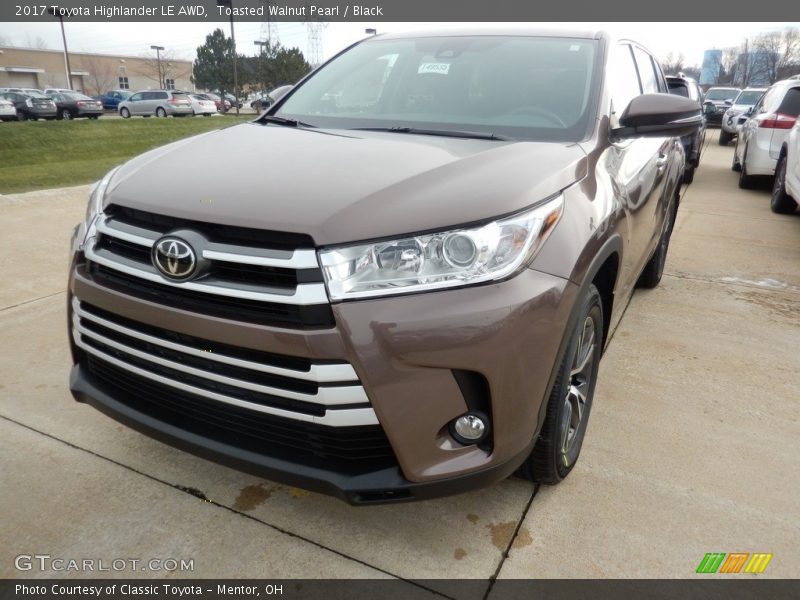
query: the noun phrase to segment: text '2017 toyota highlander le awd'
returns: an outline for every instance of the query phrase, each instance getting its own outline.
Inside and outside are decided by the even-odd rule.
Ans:
[[[376,36],[350,47],[299,83],[255,121],[194,137],[145,153],[110,172],[93,188],[85,221],[75,231],[68,306],[73,360],[71,387],[74,397],[147,434],[200,455],[281,482],[331,494],[356,504],[427,498],[488,485],[517,471],[536,482],[557,483],[573,469],[585,435],[602,349],[636,283],[651,288],[659,282],[678,205],[684,155],[680,140],[703,121],[696,102],[670,94],[658,63],[639,45],[595,33],[475,32]],[[210,153],[219,159],[198,171],[192,158]]]

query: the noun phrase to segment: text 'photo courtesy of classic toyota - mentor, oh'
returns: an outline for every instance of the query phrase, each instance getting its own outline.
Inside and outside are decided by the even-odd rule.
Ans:
[[[256,120],[154,149],[110,171],[93,189],[84,222],[75,230],[68,304],[73,366],[70,384],[74,397],[153,437],[202,456],[280,482],[337,496],[354,504],[430,498],[486,486],[516,472],[536,482],[555,484],[574,467],[585,435],[602,351],[635,286],[655,287],[660,281],[678,204],[685,159],[681,138],[697,130],[703,118],[699,103],[670,93],[659,65],[641,45],[597,32],[477,31],[374,36],[345,50],[289,90]],[[194,158],[211,154],[218,158],[197,170]]]

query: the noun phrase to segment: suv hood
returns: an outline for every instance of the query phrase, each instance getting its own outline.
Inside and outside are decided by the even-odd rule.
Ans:
[[[532,142],[508,142],[449,138],[410,134],[293,128],[249,123],[204,134],[152,150],[129,161],[114,176],[104,202],[172,216],[231,225],[310,234],[319,246],[451,227],[515,212],[559,191],[586,175],[587,156],[577,144]]]

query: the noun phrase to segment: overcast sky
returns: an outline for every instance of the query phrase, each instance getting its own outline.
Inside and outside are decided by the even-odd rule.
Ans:
[[[150,45],[161,45],[174,52],[177,58],[194,59],[197,46],[202,45],[206,35],[216,27],[221,27],[229,36],[229,25],[225,23],[169,23],[159,22],[137,23],[105,22],[95,23],[65,22],[69,50],[138,56],[150,52]],[[608,29],[614,34],[632,38],[648,47],[662,59],[670,52],[683,54],[687,65],[701,64],[704,49],[737,46],[743,39],[765,31],[780,29],[787,26],[800,26],[799,23],[537,23],[538,26],[579,29]],[[471,24],[444,23],[330,23],[323,32],[323,59],[328,58],[348,45],[364,37],[365,27],[375,27],[380,32],[396,32],[438,28],[464,27]],[[46,48],[63,49],[58,21],[23,23],[0,23],[0,43],[18,46],[36,46],[42,43]],[[253,41],[266,38],[266,24],[250,22],[235,23],[237,50],[242,54],[255,54],[257,49]],[[308,37],[305,24],[298,22],[282,22],[275,25],[280,42],[285,46],[299,48],[304,54],[308,54]],[[496,28],[519,27],[519,23],[495,23]]]

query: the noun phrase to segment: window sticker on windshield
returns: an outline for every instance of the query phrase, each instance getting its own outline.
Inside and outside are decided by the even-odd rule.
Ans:
[[[446,75],[449,73],[450,63],[421,63],[418,69],[418,74],[433,73],[441,74]]]

